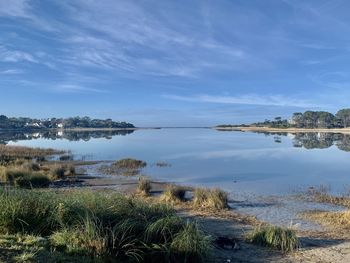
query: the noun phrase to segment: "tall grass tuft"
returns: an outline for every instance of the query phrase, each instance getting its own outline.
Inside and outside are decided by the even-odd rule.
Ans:
[[[287,228],[283,228],[275,226],[269,226],[260,226],[254,229],[254,230],[247,234],[247,240],[252,243],[261,246],[273,248],[279,250],[283,252],[291,252],[296,250],[299,246],[299,240],[294,230]]]
[[[161,201],[162,200],[169,203],[176,203],[185,201],[185,198],[186,190],[184,187],[172,185],[169,185],[163,193],[161,197]]]
[[[139,178],[138,182],[138,186],[137,191],[141,194],[147,196],[150,194],[151,186],[151,181],[145,177],[143,176]]]
[[[205,262],[209,257],[211,249],[212,243],[210,238],[204,235],[204,233],[199,230],[197,224],[192,222],[193,223],[188,223],[184,226],[182,230],[176,234],[171,244],[171,248],[173,253],[181,255],[181,258],[183,258],[183,262]]]
[[[195,188],[193,203],[195,207],[205,208],[210,209],[219,210],[228,208],[228,194],[225,192],[219,189],[211,189],[197,188],[196,190]]]

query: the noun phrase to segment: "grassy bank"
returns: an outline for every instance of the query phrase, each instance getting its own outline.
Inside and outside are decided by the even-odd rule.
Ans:
[[[7,234],[35,235],[44,238],[52,251],[58,251],[66,255],[74,256],[79,255],[91,257],[102,261],[119,260],[123,262],[130,261],[141,261],[150,262],[163,261],[186,262],[203,262],[210,252],[211,244],[210,238],[201,231],[194,222],[187,222],[178,217],[173,209],[167,205],[153,204],[148,204],[138,200],[129,198],[110,192],[106,193],[85,191],[66,191],[58,193],[51,191],[8,189],[0,189],[0,233]]]

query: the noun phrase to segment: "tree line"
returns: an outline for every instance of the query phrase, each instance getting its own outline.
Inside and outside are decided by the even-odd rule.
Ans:
[[[57,118],[41,119],[35,119],[24,117],[8,117],[4,115],[0,115],[0,129],[8,130],[25,129],[31,129],[29,130],[38,129],[53,129],[62,128],[66,129],[75,128],[136,128],[133,124],[125,122],[117,122],[110,119],[92,119],[88,117]]]
[[[277,117],[273,120],[266,120],[263,122],[253,123],[252,126],[265,126],[273,128],[350,128],[350,109],[340,109],[335,115],[329,112],[323,111],[307,111],[303,113],[299,112],[293,114],[292,118],[288,120]]]

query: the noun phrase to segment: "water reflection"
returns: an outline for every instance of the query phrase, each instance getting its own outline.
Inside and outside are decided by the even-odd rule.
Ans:
[[[21,141],[39,139],[51,139],[49,140],[64,139],[70,141],[88,141],[92,139],[104,138],[105,139],[112,139],[113,136],[125,136],[130,134],[134,132],[134,130],[121,130],[99,131],[56,131],[50,130],[52,131],[34,132],[33,133],[27,132],[0,132],[0,144],[6,144],[11,141]]]
[[[334,133],[294,133],[296,134],[288,133],[272,133],[262,132],[267,136],[273,136],[274,142],[281,143],[283,139],[282,138],[286,136],[292,137],[292,142],[294,147],[300,148],[311,149],[326,149],[334,145],[340,150],[350,152],[350,134]]]

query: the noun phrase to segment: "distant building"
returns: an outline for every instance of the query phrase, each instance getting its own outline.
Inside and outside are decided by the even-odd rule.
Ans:
[[[57,123],[57,127],[61,129],[64,127],[63,123],[59,123],[58,125]]]

